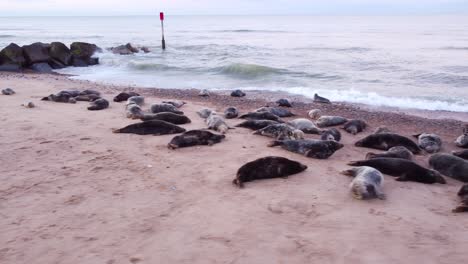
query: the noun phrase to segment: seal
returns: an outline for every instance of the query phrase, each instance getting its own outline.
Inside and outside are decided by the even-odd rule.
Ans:
[[[399,158],[403,159],[412,160],[413,158],[413,153],[409,150],[406,148],[402,146],[397,146],[389,149],[388,151],[381,153],[376,154],[371,152],[366,154],[366,159],[383,158]]]
[[[166,104],[170,104],[176,107],[177,108],[181,108],[184,104],[185,106],[186,102],[178,100],[170,100],[166,101],[162,101],[162,103]]]
[[[331,104],[331,101],[329,99],[319,96],[316,92],[314,95],[314,99],[313,101],[317,103]]]
[[[457,213],[464,212],[468,212],[468,184],[463,185],[457,194],[461,199],[461,201],[459,205],[454,209],[453,208],[452,212]]]
[[[346,131],[351,134],[355,135],[358,133],[363,131],[367,126],[366,122],[362,120],[354,119],[352,120],[348,120],[350,121],[346,122],[343,128]]]
[[[35,104],[34,103],[29,101],[30,102],[26,102],[21,105],[24,106],[26,108],[34,108],[35,106]]]
[[[268,112],[273,114],[279,117],[291,117],[296,115],[289,110],[285,108],[277,107],[263,107],[256,110],[254,111],[257,112]]]
[[[175,134],[187,131],[183,128],[165,121],[157,120],[149,120],[151,121],[146,121],[133,124],[127,126],[119,129],[114,130],[113,133],[125,133],[141,135],[158,135]]]
[[[326,130],[325,130],[320,133],[321,137],[321,140],[329,140],[339,142],[341,139],[341,134],[339,130],[335,128],[331,128]]]
[[[127,99],[133,96],[137,96],[141,95],[135,92],[122,92],[113,98],[114,103],[115,102],[121,102],[129,100]]]
[[[270,125],[279,124],[278,122],[271,120],[247,120],[239,124],[235,125],[235,127],[240,127],[247,128],[253,130],[258,130],[266,127]]]
[[[142,106],[144,103],[144,97],[142,96],[133,96],[128,98],[126,103],[127,105],[132,104],[136,104],[140,106]]]
[[[187,116],[183,115],[176,114],[171,112],[160,112],[162,113],[150,114],[145,114],[141,117],[140,118],[142,121],[157,120],[165,121],[174,124],[179,125],[184,124],[191,123],[191,121]]]
[[[68,103],[75,104],[77,103],[77,100],[73,97],[69,99]]]
[[[468,161],[458,157],[449,154],[440,153],[432,155],[429,159],[429,164],[431,167],[444,175],[463,182],[468,182]]]
[[[277,116],[269,112],[250,112],[246,114],[240,116],[240,118],[244,119],[255,120],[272,120],[281,123],[283,123],[283,121]]]
[[[143,118],[145,114],[144,113],[144,112],[139,105],[135,104],[129,104],[127,105],[126,106],[126,117],[132,119],[136,119]]]
[[[333,155],[337,150],[342,149],[344,145],[335,141],[310,140],[275,140],[269,144],[269,147],[281,146],[282,148],[295,153],[301,154],[309,158],[326,159]]]
[[[228,107],[224,112],[224,114],[225,118],[230,119],[237,118],[239,114],[238,110],[236,109],[238,108],[232,107]]]
[[[299,118],[288,122],[286,123],[289,125],[308,134],[320,134],[321,132],[321,130],[311,121],[305,118]]]
[[[321,117],[322,113],[320,109],[313,109],[308,112],[308,116],[313,120],[316,120]]]
[[[321,128],[324,127],[334,126],[341,125],[347,122],[348,121],[346,118],[338,116],[321,116],[316,122],[317,126]]]
[[[247,163],[240,168],[237,173],[236,177],[232,183],[240,188],[244,188],[244,182],[248,182],[256,180],[284,177],[286,177],[305,171],[308,167],[299,162],[287,159],[287,158],[272,156],[261,158]]]
[[[242,91],[238,89],[233,91],[232,90],[231,95],[233,97],[244,97],[246,94]]]
[[[285,139],[296,139],[295,136],[294,129],[288,125],[283,123],[281,124],[276,124],[270,125],[261,129],[257,130],[252,133],[255,135],[260,135],[273,138],[280,140]]]
[[[457,138],[455,142],[456,146],[463,148],[468,148],[468,124],[465,124],[463,128],[463,134]]]
[[[101,93],[97,91],[89,89],[87,89],[85,90],[80,92],[79,95],[88,95],[92,94],[96,95],[100,97],[101,95]]]
[[[423,134],[419,134],[413,135],[413,136],[418,139],[418,146],[422,149],[426,151],[428,153],[435,153],[440,151],[442,145],[442,141],[440,137],[438,135],[434,134],[422,133]]]
[[[468,160],[468,150],[463,150],[461,151],[453,151],[452,154],[458,157],[463,159]]]
[[[109,103],[106,99],[102,98],[100,98],[96,100],[91,102],[89,107],[87,109],[91,111],[101,110],[105,109],[109,107]]]
[[[152,113],[170,112],[177,114],[183,115],[184,113],[181,111],[180,111],[174,106],[170,104],[153,104],[150,109]]]
[[[91,102],[100,98],[100,96],[94,94],[91,94],[87,95],[79,95],[75,97],[72,97],[77,101],[82,101]]]
[[[381,133],[377,134],[372,134],[356,142],[354,146],[361,147],[372,148],[382,150],[388,150],[393,147],[398,146],[404,146],[413,153],[416,154],[420,153],[420,149],[417,144],[410,139],[406,137],[397,134],[391,133]]]
[[[277,100],[276,103],[278,106],[283,107],[292,107],[292,106],[291,102],[287,99],[285,98],[284,98]]]
[[[175,136],[168,145],[168,149],[174,149],[194,146],[199,145],[208,145],[210,146],[221,142],[221,140],[225,138],[225,135],[218,135],[206,130],[193,130],[182,133],[182,135]]]
[[[197,112],[197,113],[200,117],[204,119],[208,118],[211,114],[212,113],[216,111],[213,110],[208,108],[204,108],[198,111]]]
[[[378,198],[385,201],[386,197],[382,190],[384,182],[384,178],[381,172],[371,167],[363,166],[343,171],[342,174],[349,176],[354,177],[353,181],[350,184],[350,190],[354,198],[361,200]]]
[[[212,112],[208,118],[206,119],[206,123],[208,127],[208,128],[221,133],[221,134],[225,134],[228,131],[229,127],[227,123],[225,122],[224,118],[216,114],[216,112]]]
[[[4,88],[6,89],[2,89],[2,91],[1,91],[3,95],[11,95],[15,94],[15,91],[13,89],[9,88]]]
[[[69,93],[66,91],[61,91],[55,94],[51,94],[48,96],[41,99],[43,101],[49,101],[65,103],[69,103],[71,98],[73,98],[73,96]]]
[[[202,97],[209,97],[209,95],[210,95],[208,90],[206,89],[204,89],[200,91],[198,95]]]
[[[384,126],[379,126],[379,128],[378,126],[374,132],[374,134],[387,133],[393,133],[391,130]]]
[[[445,184],[446,182],[440,173],[434,170],[427,169],[415,163],[415,162],[404,159],[394,158],[377,158],[373,159],[357,161],[353,161],[347,164],[353,166],[367,166],[372,167],[376,169],[385,174],[393,176],[397,176],[396,181],[411,181],[423,183],[427,184],[431,184],[436,183]]]

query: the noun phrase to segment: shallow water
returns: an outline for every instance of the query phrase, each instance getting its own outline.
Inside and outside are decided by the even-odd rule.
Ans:
[[[12,42],[23,44],[39,41],[45,42],[60,41],[69,44],[74,41],[83,41],[95,43],[104,48],[131,42],[135,44],[149,46],[153,53],[122,56],[106,53],[98,54],[102,65],[86,68],[68,68],[59,72],[79,75],[75,78],[111,83],[166,88],[191,88],[263,90],[285,91],[310,97],[316,92],[334,100],[358,103],[406,108],[468,112],[468,17],[454,16],[394,17],[250,16],[171,16],[167,14],[165,28],[167,49],[163,52],[160,46],[160,23],[157,17],[70,17],[0,18],[0,47]]]

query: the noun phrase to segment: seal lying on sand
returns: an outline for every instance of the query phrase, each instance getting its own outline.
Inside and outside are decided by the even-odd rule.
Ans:
[[[255,132],[252,134],[265,136],[273,138],[280,140],[285,139],[296,139],[295,129],[286,124],[274,124],[255,131]]]
[[[440,154],[435,154],[430,157],[429,161],[429,165],[434,169],[438,171],[444,175],[463,182],[468,182],[468,161],[458,157],[448,154],[438,153]]]
[[[452,212],[457,213],[464,212],[468,212],[468,184],[464,184],[466,185],[462,186],[457,195],[461,198],[461,202],[460,203],[456,208],[452,210]]]
[[[109,103],[106,99],[102,98],[100,98],[96,100],[91,102],[89,107],[87,109],[92,111],[101,110],[105,109],[109,107]]]
[[[237,109],[238,108],[232,107],[228,107],[224,112],[224,114],[225,118],[230,119],[232,119],[238,117],[239,113]]]
[[[202,97],[209,97],[209,95],[210,95],[208,90],[206,89],[204,89],[200,91],[198,95]]]
[[[128,133],[142,135],[161,135],[181,133],[187,131],[183,128],[165,121],[157,120],[148,121],[132,124],[122,128],[114,130],[113,133]]]
[[[468,150],[463,150],[461,151],[456,151],[452,152],[452,154],[458,157],[462,158],[466,160],[468,160]]]
[[[144,112],[139,105],[135,104],[128,104],[130,105],[126,105],[126,117],[132,119],[138,119],[144,117]]]
[[[354,146],[361,147],[372,148],[382,150],[387,150],[393,147],[398,146],[403,146],[415,154],[420,153],[420,149],[417,144],[410,139],[406,137],[397,134],[391,133],[380,133],[378,134],[372,134],[356,142]]]
[[[331,128],[326,130],[325,130],[320,133],[321,137],[321,140],[329,140],[339,142],[341,139],[341,134],[339,130],[335,128]]]
[[[181,111],[180,111],[174,106],[170,104],[153,104],[150,109],[151,109],[152,114],[153,113],[170,112],[183,115],[184,113]]]
[[[15,94],[15,91],[12,89],[10,88],[6,88],[1,91],[3,95],[11,95]]]
[[[277,140],[270,143],[268,147],[280,146],[284,149],[293,152],[301,154],[307,157],[321,159],[326,159],[333,155],[337,150],[341,149],[344,145],[335,141],[310,140]]]
[[[434,134],[423,133],[421,134],[414,135],[418,140],[418,146],[422,149],[426,151],[428,153],[435,153],[440,151],[442,145],[442,141],[440,137],[439,136]]]
[[[363,166],[364,167],[359,167],[348,170],[343,171],[342,174],[349,176],[354,177],[353,181],[350,184],[350,190],[354,198],[362,200],[367,199],[378,198],[383,200],[385,199],[385,195],[382,190],[384,182],[384,178],[381,172],[371,167]]]
[[[176,136],[172,139],[168,145],[168,148],[172,149],[188,147],[199,145],[213,145],[221,142],[221,140],[225,138],[225,135],[218,135],[206,130],[193,130],[185,132],[181,135]]]
[[[80,92],[79,95],[89,95],[93,94],[99,96],[101,96],[101,93],[98,91],[93,90],[89,89],[87,89],[85,90]]]
[[[127,105],[130,104],[136,104],[140,106],[143,106],[144,104],[144,97],[142,96],[133,96],[128,98],[126,103]]]
[[[258,130],[266,127],[270,125],[279,124],[278,122],[271,120],[247,120],[239,124],[235,125],[235,127],[242,127],[247,128],[253,130]]]
[[[358,133],[363,131],[367,126],[366,122],[362,120],[352,119],[354,120],[348,120],[350,121],[346,122],[343,128],[346,131],[351,134],[355,135]]]
[[[281,157],[269,156],[267,157],[261,158],[245,164],[238,170],[236,178],[233,180],[233,184],[237,185],[240,189],[244,187],[244,182],[248,182],[256,180],[273,178],[286,177],[295,174],[299,173],[307,169],[307,166],[300,163],[296,161],[291,160]]]
[[[232,90],[231,95],[233,97],[244,97],[246,94],[242,91],[238,89],[233,91]]]
[[[331,101],[329,99],[319,96],[316,92],[314,95],[314,102],[319,103],[331,104]]]
[[[41,99],[43,101],[51,101],[56,102],[69,103],[70,99],[73,98],[72,94],[68,93],[70,92],[63,91],[61,91],[55,94],[51,94],[48,96]]]
[[[468,124],[465,124],[463,128],[463,134],[456,139],[455,144],[459,147],[464,148],[468,148]]]
[[[385,133],[394,133],[391,130],[384,126],[379,126],[379,128],[378,126],[374,132],[374,134]]]
[[[88,95],[79,95],[75,97],[72,97],[77,101],[82,101],[91,102],[96,100],[102,97],[99,96],[94,94],[90,94]]]
[[[127,99],[133,96],[137,96],[141,95],[135,92],[123,92],[121,93],[120,93],[116,96],[113,99],[114,102],[121,102],[129,100]]]
[[[308,116],[312,119],[315,120],[321,117],[322,113],[320,109],[313,109],[308,112]]]
[[[300,118],[287,122],[288,126],[289,125],[304,132],[304,133],[313,134],[320,134],[321,130],[311,121],[305,118]]]
[[[145,114],[140,118],[142,121],[157,120],[165,121],[174,124],[179,125],[184,124],[191,123],[191,121],[187,116],[183,115],[176,114],[171,112],[160,112],[162,113],[150,114]]]
[[[268,112],[279,117],[291,117],[296,115],[289,110],[285,108],[277,107],[262,107],[260,108],[255,110],[255,112]]]
[[[250,112],[246,114],[240,116],[240,118],[244,119],[255,120],[271,120],[282,123],[284,122],[277,116],[269,112]]]
[[[177,108],[181,108],[184,104],[185,106],[186,102],[178,100],[169,100],[167,101],[162,101],[163,104],[170,104],[176,107]]]
[[[347,122],[348,121],[346,118],[338,116],[321,116],[316,122],[317,126],[321,128],[324,127],[334,126],[341,125]]]
[[[276,103],[278,106],[283,107],[292,107],[292,106],[289,100],[284,98],[277,100]]]
[[[391,147],[388,151],[381,153],[373,153],[371,152],[366,154],[366,159],[383,158],[399,158],[403,159],[412,160],[413,158],[413,153],[406,148],[402,146]]]
[[[216,111],[213,110],[208,108],[204,108],[198,111],[197,112],[197,113],[200,117],[204,119],[208,118],[211,114],[212,113]]]
[[[378,170],[383,173],[393,176],[399,176],[395,179],[398,181],[411,181],[423,183],[427,184],[438,183],[445,184],[446,182],[440,173],[434,170],[430,170],[423,167],[411,161],[405,159],[393,158],[378,158],[374,159],[357,161],[353,161],[347,164],[353,166],[367,166],[372,167]]]
[[[208,118],[206,120],[206,124],[208,125],[208,129],[211,129],[219,132],[223,134],[224,134],[228,131],[229,127],[227,123],[225,122],[224,118],[216,114],[216,112],[212,112]]]

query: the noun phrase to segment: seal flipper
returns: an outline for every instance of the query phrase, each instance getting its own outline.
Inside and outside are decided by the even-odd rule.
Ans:
[[[268,147],[272,147],[279,146],[283,144],[283,142],[279,140],[277,140],[270,142],[268,145]]]
[[[396,181],[408,181],[406,174],[404,174],[396,178]]]
[[[468,205],[465,204],[461,204],[459,205],[454,209],[451,211],[454,213],[468,212]]]
[[[350,170],[341,171],[340,173],[343,175],[351,177],[355,177],[355,173],[353,169],[348,169]]]

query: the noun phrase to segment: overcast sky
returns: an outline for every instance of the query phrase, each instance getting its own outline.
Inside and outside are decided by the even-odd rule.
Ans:
[[[381,15],[392,14],[396,15],[409,14],[468,14],[468,0],[320,0],[196,0],[0,0],[0,16],[31,15],[59,15],[63,16],[80,15],[149,15],[162,11],[175,15],[201,15],[208,14],[233,15],[252,14],[271,15],[306,14],[333,15]]]

